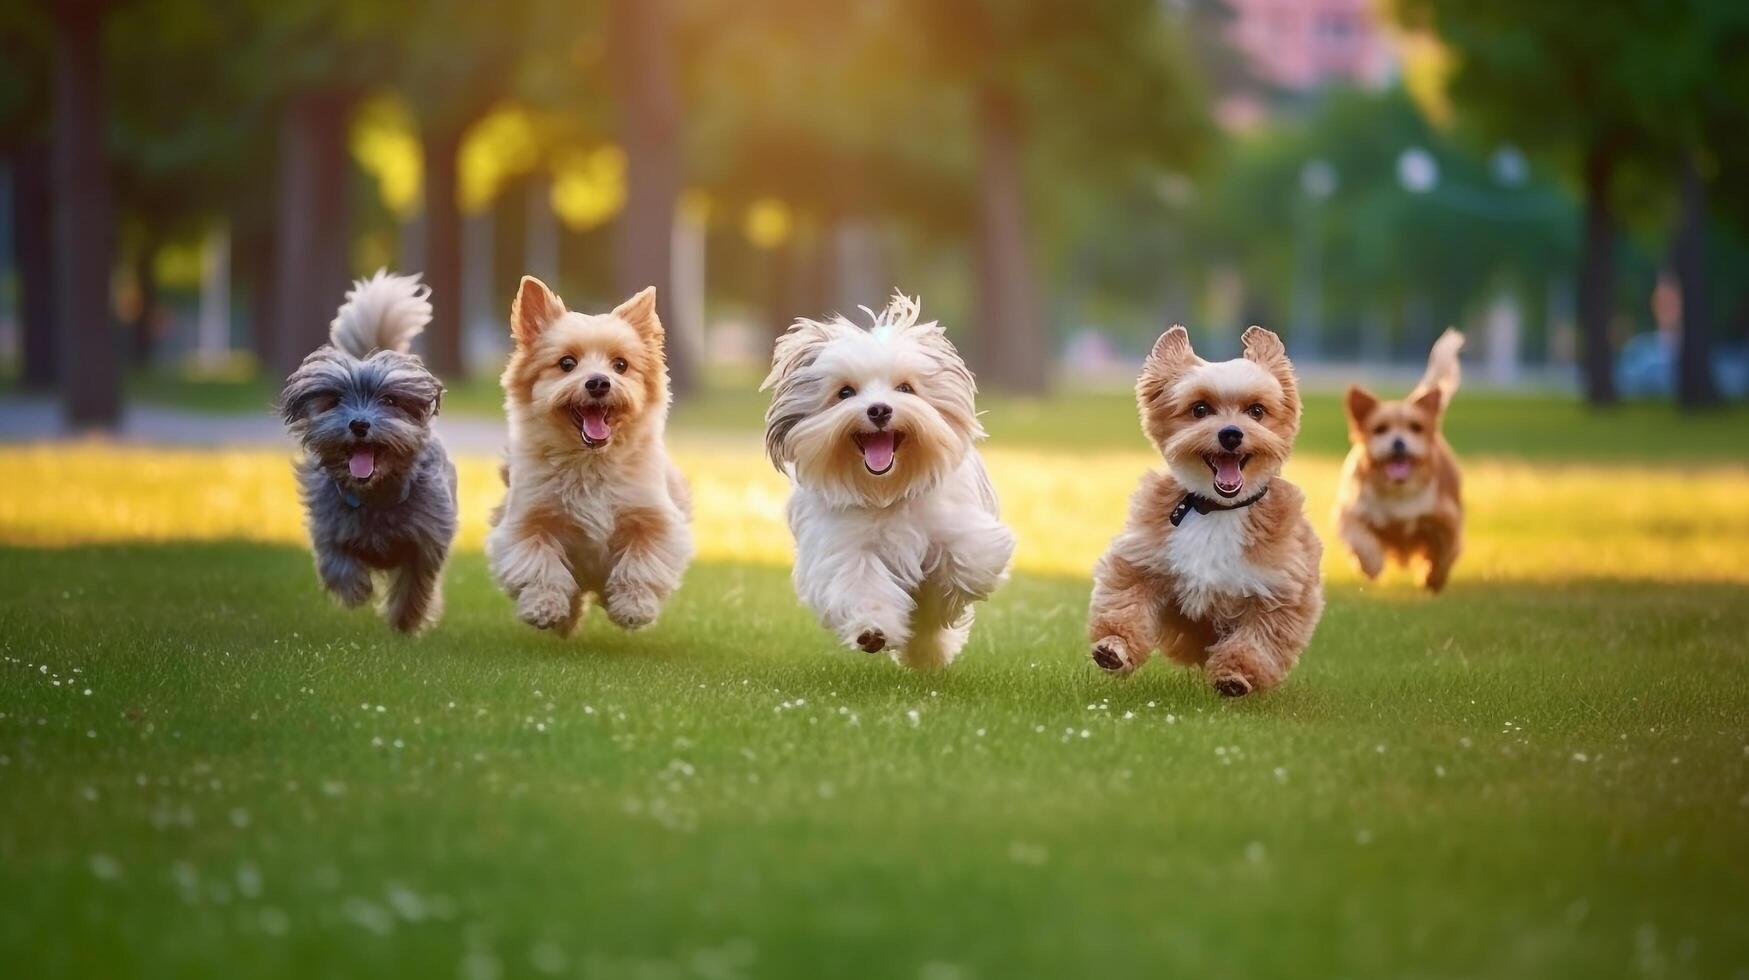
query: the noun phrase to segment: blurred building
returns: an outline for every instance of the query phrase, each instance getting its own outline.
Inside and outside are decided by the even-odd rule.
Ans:
[[[1260,122],[1284,101],[1292,101],[1332,84],[1349,84],[1371,89],[1383,88],[1395,79],[1399,60],[1395,40],[1375,0],[1225,0],[1232,14],[1227,27],[1228,39],[1245,60],[1253,82],[1222,94],[1218,110],[1222,122],[1232,128],[1247,128]]]

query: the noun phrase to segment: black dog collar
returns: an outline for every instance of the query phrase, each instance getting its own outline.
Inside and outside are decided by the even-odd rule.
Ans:
[[[1262,490],[1249,499],[1242,502],[1229,504],[1207,498],[1193,492],[1187,493],[1170,513],[1169,520],[1173,527],[1179,527],[1190,510],[1194,509],[1197,513],[1205,515],[1212,511],[1224,511],[1235,510],[1251,506],[1263,498],[1269,490],[1267,483]]]

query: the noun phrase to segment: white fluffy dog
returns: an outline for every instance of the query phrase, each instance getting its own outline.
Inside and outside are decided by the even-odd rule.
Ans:
[[[840,317],[827,322],[799,319],[776,343],[771,371],[761,388],[775,390],[766,418],[765,443],[772,461],[794,484],[788,519],[798,547],[793,579],[801,599],[844,644],[871,653],[887,650],[901,664],[924,669],[948,665],[968,640],[975,602],[985,599],[1004,581],[1015,537],[1000,521],[994,489],[973,443],[984,435],[975,410],[975,380],[936,322],[918,323],[919,305],[897,294],[889,305],[866,330]]]

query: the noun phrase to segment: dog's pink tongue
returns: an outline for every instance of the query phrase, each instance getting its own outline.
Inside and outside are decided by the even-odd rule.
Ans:
[[[589,440],[596,442],[604,441],[610,437],[610,428],[605,417],[605,412],[598,410],[584,410],[582,414],[582,431]]]
[[[1236,455],[1220,455],[1215,457],[1216,469],[1215,480],[1217,487],[1223,490],[1235,491],[1243,485],[1243,477],[1240,464],[1240,458]]]
[[[349,472],[353,478],[361,480],[369,479],[374,474],[374,450],[367,448],[358,448],[353,451],[348,462]]]
[[[1411,472],[1412,462],[1406,459],[1393,459],[1386,462],[1385,468],[1387,475],[1394,480],[1402,480],[1407,479]]]
[[[895,451],[895,442],[893,433],[888,430],[867,435],[863,438],[862,447],[867,468],[877,473],[886,471],[892,464]]]

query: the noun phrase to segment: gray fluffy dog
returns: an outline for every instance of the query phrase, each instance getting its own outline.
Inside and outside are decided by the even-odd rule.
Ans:
[[[429,427],[440,406],[443,386],[409,350],[412,340],[432,318],[429,290],[416,276],[396,276],[380,270],[373,278],[356,282],[330,325],[331,344],[312,352],[287,380],[278,404],[285,423],[306,453],[295,465],[320,581],[329,593],[349,608],[364,603],[374,594],[373,572],[386,572],[387,590],[381,609],[392,628],[414,633],[438,620],[442,610],[441,576],[457,526],[455,468]]]

